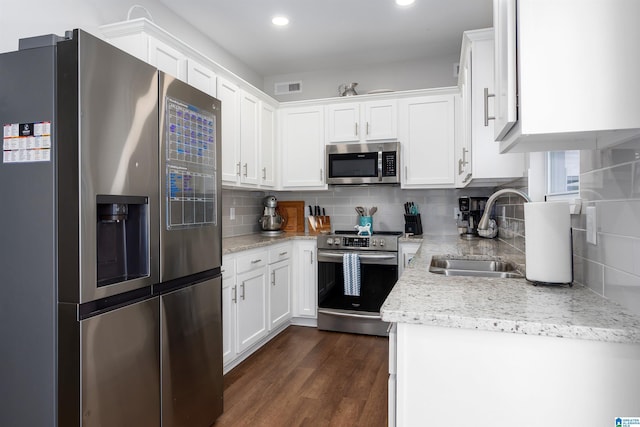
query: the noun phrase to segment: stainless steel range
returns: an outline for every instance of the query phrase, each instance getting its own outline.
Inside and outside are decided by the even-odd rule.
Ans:
[[[318,236],[318,329],[326,330],[384,336],[388,335],[388,323],[381,321],[380,308],[398,279],[398,239],[402,232],[376,232],[371,236],[357,236],[355,231],[336,231],[335,234]],[[345,284],[345,254],[356,254],[357,264],[359,271],[359,291],[354,295]],[[346,269],[354,269],[353,264]]]

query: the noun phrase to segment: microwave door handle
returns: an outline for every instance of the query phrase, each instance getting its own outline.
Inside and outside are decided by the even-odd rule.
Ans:
[[[383,163],[382,159],[383,155],[382,152],[382,148],[380,145],[378,153],[378,181],[382,181],[383,175]]]

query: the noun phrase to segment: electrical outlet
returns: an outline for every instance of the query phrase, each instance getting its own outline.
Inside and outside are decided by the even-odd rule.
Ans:
[[[235,220],[235,209],[236,208],[232,207],[230,209],[230,220]]]
[[[597,242],[597,229],[596,210],[596,206],[590,206],[586,208],[586,239],[587,243],[590,243],[596,246]]]

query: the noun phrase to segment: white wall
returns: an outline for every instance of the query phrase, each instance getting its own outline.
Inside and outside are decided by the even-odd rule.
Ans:
[[[357,69],[337,69],[269,76],[264,78],[264,91],[280,101],[292,101],[332,97],[338,96],[338,88],[341,83],[358,82],[356,90],[358,94],[365,94],[372,90],[382,89],[401,90],[407,90],[453,86],[457,86],[457,78],[453,74],[454,66],[459,60],[459,53],[452,55],[420,61],[376,65]],[[289,82],[302,80],[302,92],[297,94],[283,95],[275,95],[274,88],[275,82]]]
[[[36,0],[25,2],[0,0],[0,16],[2,20],[0,27],[0,52],[17,51],[19,38],[50,34],[64,35],[66,30],[81,28],[99,37],[103,37],[98,26],[126,20],[129,8],[135,4],[141,5],[151,13],[154,22],[162,28],[260,89],[263,84],[263,77],[196,30],[186,21],[176,15],[158,1],[152,0],[60,0],[56,1],[44,0]],[[135,8],[131,18],[148,17],[141,8]]]

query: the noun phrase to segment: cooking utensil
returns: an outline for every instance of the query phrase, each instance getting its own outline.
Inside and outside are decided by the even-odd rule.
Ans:
[[[369,216],[373,216],[377,211],[377,206],[376,208],[375,206],[371,208],[369,212]]]

